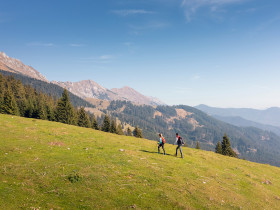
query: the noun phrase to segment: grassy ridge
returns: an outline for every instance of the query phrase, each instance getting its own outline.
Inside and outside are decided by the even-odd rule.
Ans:
[[[219,209],[223,208],[232,209],[277,209],[280,204],[280,168],[250,162],[222,156],[209,152],[187,148],[183,148],[185,159],[174,158],[175,145],[166,145],[166,150],[169,155],[164,156],[156,153],[157,149],[155,142],[131,137],[120,136],[63,124],[6,115],[0,115],[0,209],[36,208],[51,209],[61,209],[126,208],[134,207],[138,208],[185,209]]]

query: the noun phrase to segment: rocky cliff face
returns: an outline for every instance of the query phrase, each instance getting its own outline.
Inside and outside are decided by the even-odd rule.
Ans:
[[[164,104],[157,99],[152,97],[148,97],[143,95],[135,90],[129,87],[124,87],[119,89],[115,88],[110,90],[103,87],[95,82],[91,80],[82,80],[84,81],[76,82],[62,82],[52,81],[52,83],[56,84],[68,90],[74,94],[86,99],[94,98],[95,99],[108,100],[110,101],[115,100],[130,101],[136,104],[156,105],[160,105]]]
[[[82,80],[84,81],[74,82],[62,82],[52,81],[52,83],[56,84],[68,90],[74,94],[79,96],[83,98],[93,98],[105,100],[125,100],[124,98],[120,97],[115,93],[101,86],[97,83],[91,80]]]
[[[155,105],[161,105],[165,104],[158,99],[153,97],[144,96],[143,94],[142,94],[133,89],[134,88],[128,87],[127,86],[122,88],[115,88],[110,90],[114,92],[117,94],[122,97],[127,99],[127,100],[137,104]]]
[[[20,60],[7,56],[4,52],[0,52],[0,69],[7,71],[9,71],[15,73],[20,74],[33,78],[47,82],[49,82],[48,81],[45,76],[44,76],[39,72],[30,66],[23,64]]]

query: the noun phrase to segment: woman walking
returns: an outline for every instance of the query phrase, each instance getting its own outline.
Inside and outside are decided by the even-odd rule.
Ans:
[[[165,156],[165,149],[164,148],[165,140],[162,134],[159,134],[160,140],[159,138],[158,147],[158,152],[160,155],[160,147],[162,147],[164,154]]]

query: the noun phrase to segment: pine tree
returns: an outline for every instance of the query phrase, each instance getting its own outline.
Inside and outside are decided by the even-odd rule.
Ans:
[[[222,145],[222,154],[227,156],[236,157],[237,157],[237,154],[232,150],[229,138],[228,139],[227,134],[225,134],[223,138]]]
[[[110,132],[113,133],[117,133],[117,130],[116,121],[114,120],[111,121]]]
[[[68,92],[65,88],[61,98],[59,99],[57,104],[55,113],[56,119],[57,121],[63,123],[76,125],[76,116],[74,108],[70,101]]]
[[[85,127],[89,128],[90,126],[90,122],[89,117],[84,108],[85,107],[81,107],[78,112],[78,116],[77,125],[81,127]]]
[[[96,130],[99,130],[99,126],[97,120],[95,116],[93,116],[92,119],[92,126],[91,127]]]
[[[117,128],[116,133],[120,135],[124,135],[124,132],[123,132],[121,124],[118,124]]]
[[[110,132],[110,126],[111,128],[110,123],[110,119],[108,115],[105,115],[101,130],[105,132]]]
[[[136,126],[133,132],[133,135],[138,138],[143,138],[141,129],[139,128],[137,127],[139,126]]]
[[[220,142],[219,140],[216,146],[215,151],[215,152],[219,154],[222,154],[222,147]]]
[[[126,135],[128,136],[132,136],[132,132],[129,126],[127,129]]]
[[[37,97],[37,102],[38,114],[37,118],[40,119],[46,120],[47,118],[46,107],[46,103],[45,96],[40,92],[38,96]]]
[[[196,149],[200,149],[200,145],[198,141],[197,141],[196,145]]]
[[[3,100],[1,106],[1,110],[0,108],[1,113],[5,114],[18,115],[19,115],[19,111],[15,100],[12,92],[11,91],[9,85],[4,93]]]
[[[46,104],[46,110],[47,118],[49,121],[53,121],[55,120],[54,107],[55,103],[54,100],[52,96],[49,96],[47,101]]]
[[[14,77],[11,77],[9,80],[10,86],[11,84],[11,89],[14,95],[15,100],[17,104],[19,110],[19,114],[20,116],[24,116],[26,107],[27,107],[27,103],[25,95],[25,90],[23,85],[21,81],[19,80],[15,80]]]

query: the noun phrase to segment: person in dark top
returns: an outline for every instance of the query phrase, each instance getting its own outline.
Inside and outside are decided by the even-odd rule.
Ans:
[[[181,137],[180,137],[178,133],[176,133],[176,142],[175,140],[174,144],[177,144],[176,152],[175,156],[177,157],[178,148],[179,150],[180,148],[181,158],[183,158],[183,154],[181,146],[183,145],[183,141]]]

